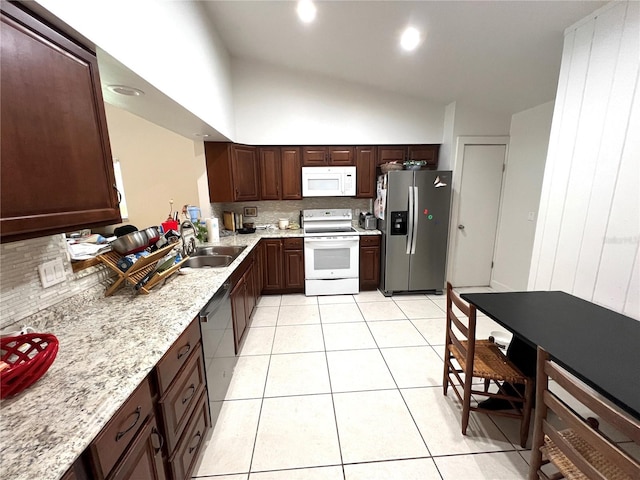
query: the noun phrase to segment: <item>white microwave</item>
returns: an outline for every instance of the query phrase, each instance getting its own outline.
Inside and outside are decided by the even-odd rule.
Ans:
[[[303,197],[342,196],[356,196],[356,166],[337,166],[335,167],[302,167],[302,193]]]

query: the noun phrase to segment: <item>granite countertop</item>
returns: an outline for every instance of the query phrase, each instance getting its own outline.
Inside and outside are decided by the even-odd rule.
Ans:
[[[88,295],[55,308],[47,330],[59,339],[59,353],[45,376],[18,396],[0,402],[0,451],[2,455],[0,470],[5,479],[59,479],[81,454],[196,316],[201,309],[262,238],[302,237],[302,230],[275,230],[269,229],[246,235],[223,237],[213,245],[243,245],[248,247],[225,269],[189,269],[186,275],[176,274],[169,278],[165,285],[154,287],[149,295],[136,295],[131,287],[122,288],[110,297],[92,297]],[[355,227],[361,235],[380,235],[379,230],[365,230]]]

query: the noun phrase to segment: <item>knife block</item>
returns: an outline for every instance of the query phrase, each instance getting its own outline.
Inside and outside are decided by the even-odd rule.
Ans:
[[[110,269],[117,273],[118,277],[113,284],[108,287],[104,296],[110,296],[120,287],[127,284],[134,286],[148,273],[154,269],[157,262],[173,249],[176,245],[172,244],[160,249],[146,257],[139,258],[129,269],[124,272],[118,267],[118,262],[123,256],[114,251],[108,252],[96,257]],[[170,268],[160,273],[156,273],[138,292],[148,294],[151,288],[177,271],[180,267],[189,257],[185,257],[179,263],[175,264]]]

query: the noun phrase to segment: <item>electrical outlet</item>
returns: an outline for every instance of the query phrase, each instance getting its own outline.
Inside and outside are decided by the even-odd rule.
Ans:
[[[66,276],[63,263],[61,259],[57,259],[41,264],[38,268],[41,281],[43,288],[47,288],[62,282],[66,281]]]
[[[535,218],[535,212],[528,212],[527,220],[531,222],[533,222]]]

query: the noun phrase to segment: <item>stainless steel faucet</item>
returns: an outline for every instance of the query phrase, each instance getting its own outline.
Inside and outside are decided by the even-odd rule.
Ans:
[[[182,250],[183,254],[183,258],[192,255],[196,250],[195,227],[190,220],[186,220],[181,223],[180,228],[180,235],[182,240],[183,246]],[[185,237],[185,231],[189,230],[190,228],[192,233],[187,235],[188,238]]]

